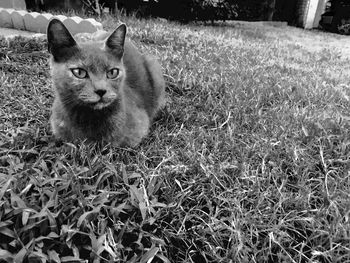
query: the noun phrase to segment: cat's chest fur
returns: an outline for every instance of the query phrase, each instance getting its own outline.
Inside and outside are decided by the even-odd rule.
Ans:
[[[67,141],[85,140],[111,143],[115,145],[123,145],[136,146],[147,135],[152,119],[164,102],[164,82],[160,65],[154,58],[140,53],[131,42],[125,40],[125,26],[118,27],[109,37],[81,43],[75,41],[63,24],[57,20],[49,24],[48,33],[49,50],[52,54],[51,65],[52,78],[55,91],[55,98],[52,109],[51,122],[53,133],[57,138]]]

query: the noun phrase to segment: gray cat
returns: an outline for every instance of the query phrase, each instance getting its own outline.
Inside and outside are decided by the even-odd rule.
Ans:
[[[125,39],[126,31],[126,25],[122,24],[110,34],[106,33],[99,33],[88,36],[83,34],[72,37],[68,30],[60,20],[54,19],[49,22],[47,31],[48,47],[51,54],[51,72],[55,93],[55,98],[52,110],[51,123],[53,133],[57,138],[67,141],[85,140],[95,142],[106,142],[115,145],[127,145],[133,147],[139,144],[142,138],[146,136],[153,118],[164,102],[165,90],[165,85],[160,64],[151,56],[141,54],[131,42]]]

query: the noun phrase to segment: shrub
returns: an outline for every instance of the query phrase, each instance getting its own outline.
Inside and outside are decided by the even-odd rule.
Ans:
[[[160,0],[157,6],[156,15],[167,18],[186,22],[189,21],[203,21],[226,20],[231,19],[237,16],[236,9],[236,5],[226,0],[175,0],[171,1],[167,0]]]

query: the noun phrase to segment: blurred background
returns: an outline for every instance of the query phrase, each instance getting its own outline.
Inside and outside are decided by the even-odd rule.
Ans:
[[[26,0],[27,9],[34,11],[44,11],[56,9],[61,11],[80,10],[97,15],[101,15],[105,12],[111,13],[117,15],[121,13],[132,14],[141,17],[156,17],[179,21],[186,23],[193,21],[201,21],[207,23],[213,23],[223,21],[237,20],[252,21],[283,21],[292,26],[296,26],[310,29],[313,28],[318,28],[337,33],[346,34],[350,34],[350,0],[65,0],[61,1],[51,0]]]

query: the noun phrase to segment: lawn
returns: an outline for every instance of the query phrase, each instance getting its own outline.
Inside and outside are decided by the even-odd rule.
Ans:
[[[141,20],[125,17],[129,36],[141,50],[158,56],[164,69],[167,86],[167,104],[157,117],[148,137],[136,149],[104,147],[56,142],[52,137],[48,121],[53,98],[45,40],[31,40],[20,38],[0,42],[0,262],[186,262],[350,262],[350,61],[340,50],[333,48],[308,48],[294,40],[288,33],[297,30],[300,38],[328,40],[333,36],[318,32],[306,32],[298,29],[248,26],[244,24],[225,26],[182,25],[158,20]],[[112,29],[117,23],[115,19],[106,16],[103,20],[105,29]]]

